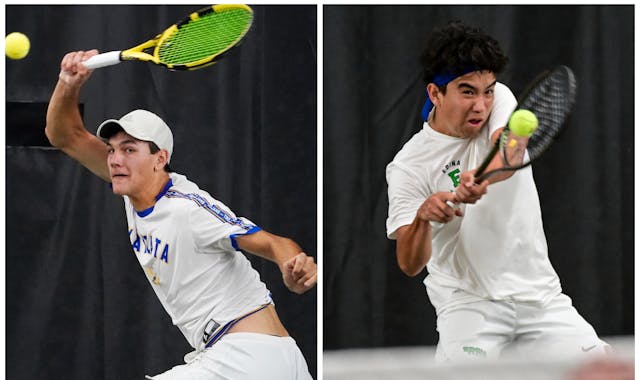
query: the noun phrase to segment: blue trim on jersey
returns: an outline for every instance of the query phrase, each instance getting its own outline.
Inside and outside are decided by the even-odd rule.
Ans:
[[[172,181],[170,178],[169,180],[162,190],[161,190],[155,198],[156,202],[160,200],[168,191],[173,185]],[[145,217],[151,213],[154,209],[155,205],[154,205],[144,210],[140,211],[136,210],[136,214],[140,217]]]
[[[246,233],[242,234],[231,234],[230,237],[232,244],[233,248],[237,251],[240,251],[240,248],[237,243],[236,238],[238,236],[249,235],[259,231],[263,229],[259,228],[261,227],[255,226],[254,227],[247,231]]]
[[[151,213],[153,211],[154,207],[155,206],[152,206],[144,210],[140,211],[137,211],[136,209],[136,214],[140,217],[145,217]]]
[[[155,200],[157,201],[165,195],[173,185],[173,184],[171,177],[165,186],[156,197]]]
[[[233,217],[217,205],[211,203],[199,194],[191,193],[186,194],[175,190],[170,190],[165,193],[168,198],[181,198],[193,201],[196,204],[212,214],[222,222],[238,226],[243,229],[249,231],[256,227],[254,224],[245,223],[241,218]]]

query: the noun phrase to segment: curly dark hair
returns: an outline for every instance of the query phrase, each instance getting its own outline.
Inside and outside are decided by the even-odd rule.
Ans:
[[[421,56],[421,61],[423,69],[423,78],[426,84],[433,82],[434,77],[440,74],[446,74],[459,76],[473,68],[479,70],[487,70],[497,74],[502,71],[508,62],[508,58],[504,53],[495,39],[479,30],[468,26],[459,21],[451,21],[446,26],[434,30],[428,38],[426,47]]]

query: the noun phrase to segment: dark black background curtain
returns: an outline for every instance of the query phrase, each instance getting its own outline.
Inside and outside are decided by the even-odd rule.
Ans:
[[[97,48],[104,51],[128,48],[149,38],[201,6],[6,6],[6,30],[25,32],[31,39],[31,52],[25,60],[6,62],[6,296],[6,339],[7,379],[141,379],[178,365],[190,347],[160,305],[131,252],[121,198],[113,195],[107,185],[62,153],[40,142],[44,136],[44,111],[57,80],[60,60],[67,51]],[[242,46],[213,67],[191,72],[170,72],[147,63],[129,62],[95,71],[81,94],[85,126],[94,133],[101,120],[120,116],[137,107],[157,112],[173,128],[175,143],[172,166],[233,209],[239,215],[247,217],[268,231],[293,238],[310,254],[316,256],[316,117],[316,6],[304,6],[255,6],[255,25]],[[316,289],[300,297],[291,293],[282,284],[280,272],[273,263],[251,257],[251,261],[272,292],[281,319],[302,350],[314,377],[316,372]]]
[[[419,112],[426,97],[418,58],[429,30],[455,19],[477,26],[496,38],[511,59],[507,69],[498,79],[518,94],[537,73],[558,63],[573,67],[579,81],[579,95],[571,122],[559,141],[533,168],[538,188],[551,261],[559,275],[565,292],[601,336],[633,334],[634,286],[633,261],[634,159],[634,6],[325,6],[323,15],[324,141],[323,213],[324,247],[324,349],[383,346],[436,344],[435,315],[422,284],[426,271],[414,278],[405,277],[396,266],[394,242],[386,239],[387,202],[385,168],[405,142],[422,127]]]

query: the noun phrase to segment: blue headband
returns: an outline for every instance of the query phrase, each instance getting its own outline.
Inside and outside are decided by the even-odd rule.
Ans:
[[[446,86],[450,82],[457,78],[457,77],[462,76],[471,72],[480,70],[476,67],[469,67],[462,70],[459,74],[445,73],[439,74],[434,77],[431,83],[433,83],[439,87]],[[422,116],[424,121],[426,121],[430,112],[433,106],[427,91],[427,98],[422,110]]]

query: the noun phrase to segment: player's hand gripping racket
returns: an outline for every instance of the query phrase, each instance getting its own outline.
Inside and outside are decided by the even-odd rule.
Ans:
[[[250,7],[240,4],[226,4],[207,7],[191,14],[181,21],[171,26],[151,40],[126,50],[120,51],[113,51],[96,55],[82,63],[89,69],[93,69],[117,64],[125,60],[135,60],[149,62],[160,65],[172,70],[191,70],[201,68],[212,64],[231,49],[239,44],[252,25],[253,17],[253,12]],[[144,52],[149,49],[149,53]]]
[[[538,118],[538,126],[528,140],[514,136],[506,126],[490,152],[475,173],[476,183],[480,183],[492,175],[499,172],[519,170],[529,165],[543,154],[562,130],[574,104],[576,95],[576,82],[575,77],[571,69],[565,66],[558,66],[552,70],[543,72],[530,84],[527,91],[523,94],[519,103],[519,108],[531,111]],[[499,152],[504,163],[502,167],[486,172],[485,171],[494,157]]]

